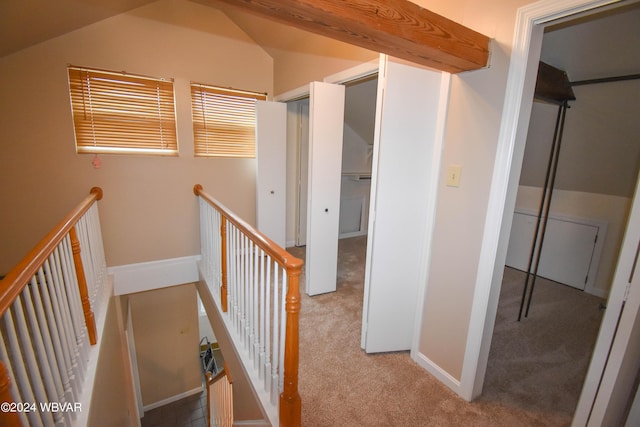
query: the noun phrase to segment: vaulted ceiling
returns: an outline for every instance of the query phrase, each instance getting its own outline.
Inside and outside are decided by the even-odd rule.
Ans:
[[[156,0],[88,0],[84,1],[72,0],[2,0],[0,4],[0,57],[2,57],[25,48],[113,16],[155,1]]]
[[[196,0],[198,2],[218,9],[225,4],[251,12],[286,25],[273,32],[269,44],[282,44],[283,40],[291,40],[290,26],[371,50],[386,53],[419,64],[445,71],[456,72],[478,69],[487,66],[489,55],[489,38],[457,23],[427,10],[408,0],[369,0],[358,2],[351,2],[340,0]],[[143,5],[153,0],[58,0],[54,2],[47,0],[0,1],[0,57],[34,44]],[[235,10],[226,10],[241,21],[245,18]]]
[[[546,42],[542,52],[542,60],[568,72],[570,80],[600,77],[615,74],[640,72],[638,48],[640,44],[640,25],[640,2],[607,13],[615,18],[597,21],[593,16],[584,18],[582,23],[593,24],[576,26],[573,19],[571,24],[563,23],[547,27]],[[157,0],[2,0],[0,4],[0,58],[30,46]],[[254,14],[219,0],[192,0],[220,9],[273,57],[283,51],[305,49],[304,42],[310,36],[306,31]],[[324,0],[308,0],[313,3],[328,3]],[[626,17],[617,18],[623,12]]]
[[[544,40],[541,55],[541,60],[567,72],[569,80],[573,82],[583,80],[640,73],[640,2],[630,4],[549,26],[545,30]]]

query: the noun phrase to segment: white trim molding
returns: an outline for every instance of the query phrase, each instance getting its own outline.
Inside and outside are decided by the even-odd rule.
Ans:
[[[460,388],[460,382],[427,357],[422,353],[416,353],[412,355],[413,360],[421,367],[434,376],[435,378],[448,387],[455,393],[459,394]]]
[[[470,401],[481,393],[485,375],[502,278],[504,264],[523,154],[541,47],[544,24],[551,21],[617,2],[619,0],[544,0],[518,8],[504,103],[495,163],[477,275],[460,385],[460,396]]]
[[[150,290],[163,288],[182,284],[195,282],[199,280],[198,267],[198,263],[200,259],[200,255],[191,256],[111,267],[108,268],[108,272],[113,275],[115,295],[123,295]]]

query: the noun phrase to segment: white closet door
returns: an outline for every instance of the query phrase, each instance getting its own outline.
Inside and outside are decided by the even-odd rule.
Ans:
[[[256,188],[257,198],[257,229],[280,246],[285,247],[286,220],[286,104],[277,102],[257,101],[256,106],[256,140],[257,162],[257,184]]]
[[[307,240],[306,249],[306,291],[310,296],[335,291],[337,276],[337,258],[339,226],[340,192],[345,90],[344,86],[313,81],[310,86],[309,158],[308,167]]]
[[[297,130],[299,133],[297,138],[299,151],[298,165],[299,169],[298,183],[298,208],[296,224],[296,246],[305,246],[307,241],[306,233],[307,231],[307,214],[308,192],[308,185],[309,139],[309,99],[299,101],[296,105],[296,112],[295,119],[298,123]]]
[[[627,225],[604,315],[600,328],[593,354],[573,420],[572,426],[600,426],[623,425],[629,397],[638,374],[640,355],[640,265],[638,261],[640,257],[640,176],[639,176]]]
[[[373,165],[371,206],[369,217],[369,232],[365,278],[365,290],[363,312],[362,347],[368,352],[378,352],[408,350],[412,346],[419,288],[424,286],[425,272],[423,263],[428,226],[435,206],[435,192],[440,155],[441,139],[440,125],[443,120],[442,110],[446,108],[446,102],[441,104],[441,97],[447,97],[448,89],[443,89],[444,74],[395,62],[383,56],[380,69]]]

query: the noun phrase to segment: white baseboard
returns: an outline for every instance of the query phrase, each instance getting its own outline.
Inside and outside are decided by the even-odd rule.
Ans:
[[[185,257],[118,266],[108,268],[109,274],[113,274],[114,286],[114,295],[122,295],[173,286],[188,283],[196,282],[199,278],[197,264],[200,259],[199,255]]]
[[[422,353],[412,351],[411,356],[417,364],[423,368],[461,397],[463,397],[460,381],[456,379],[428,358]]]
[[[163,400],[144,406],[143,409],[144,412],[150,411],[157,408],[174,402],[185,398],[193,395],[201,393],[203,391],[203,387],[199,387],[179,394]]]

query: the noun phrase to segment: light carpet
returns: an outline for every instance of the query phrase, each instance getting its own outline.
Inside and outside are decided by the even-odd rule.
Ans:
[[[522,287],[523,273],[506,268],[483,395],[472,403],[466,402],[414,362],[408,352],[366,354],[360,347],[362,304],[364,291],[365,237],[339,240],[337,292],[311,297],[304,294],[304,275],[301,279],[302,309],[300,316],[300,362],[299,375],[303,426],[569,426],[575,408],[602,314],[598,306],[602,300],[564,286],[538,278],[530,316],[522,322],[516,322]],[[288,248],[293,255],[304,258],[305,248]]]

